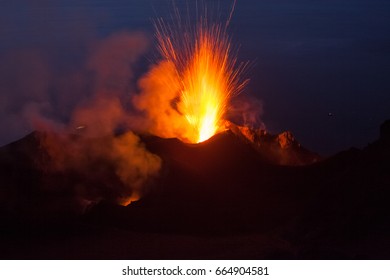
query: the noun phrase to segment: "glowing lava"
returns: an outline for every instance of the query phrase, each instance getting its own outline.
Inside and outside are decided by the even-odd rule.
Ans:
[[[224,130],[224,117],[229,105],[230,98],[240,92],[247,82],[241,80],[240,75],[247,64],[237,65],[237,60],[232,51],[231,41],[227,33],[227,29],[230,19],[224,25],[210,22],[206,16],[199,19],[194,30],[189,24],[182,24],[179,16],[177,26],[171,27],[165,24],[161,19],[156,21],[155,25],[159,51],[164,60],[173,65],[176,77],[170,81],[179,84],[172,86],[179,89],[179,95],[174,105],[176,109],[185,119],[188,127],[183,137],[192,143],[199,143]]]

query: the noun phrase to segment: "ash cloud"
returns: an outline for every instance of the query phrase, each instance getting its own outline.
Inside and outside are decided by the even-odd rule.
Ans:
[[[1,97],[0,118],[1,140],[4,144],[12,140],[23,136],[33,129],[41,131],[40,141],[46,156],[38,162],[39,167],[50,174],[57,174],[66,178],[63,186],[53,186],[50,181],[50,175],[44,184],[46,188],[53,190],[65,188],[79,198],[91,201],[106,199],[125,205],[143,195],[151,181],[158,175],[161,165],[161,159],[147,150],[137,135],[130,131],[131,115],[126,104],[131,102],[131,94],[135,91],[133,67],[145,53],[148,47],[148,40],[143,33],[131,33],[123,31],[101,39],[96,39],[88,43],[86,57],[71,67],[56,68],[56,59],[38,49],[23,49],[4,53],[0,70],[1,84],[0,82]],[[117,134],[118,130],[127,130],[127,133]]]
[[[142,34],[130,34],[124,32],[110,36],[97,44],[86,64],[86,80],[90,82],[90,92],[82,103],[74,108],[69,123],[66,127],[65,132],[57,134],[45,133],[42,142],[47,151],[50,172],[64,172],[81,176],[84,185],[78,186],[76,192],[80,192],[83,197],[92,200],[109,199],[125,205],[131,201],[139,199],[145,190],[145,186],[157,175],[161,166],[161,158],[147,151],[137,135],[130,132],[117,136],[116,132],[119,128],[123,128],[129,120],[130,116],[124,105],[130,94],[133,73],[131,67],[145,51],[147,46],[147,41]],[[49,127],[46,131],[53,131],[53,127]],[[45,119],[41,118],[41,123],[45,123]],[[77,131],[77,136],[71,133]]]
[[[134,74],[131,66],[135,64],[139,58],[146,50],[148,43],[146,37],[140,33],[132,33],[122,32],[111,36],[98,44],[93,52],[86,65],[85,80],[89,81],[90,85],[88,87],[90,91],[89,95],[84,98],[74,110],[71,121],[72,127],[84,126],[88,127],[87,134],[96,136],[113,132],[120,126],[124,127],[129,121],[130,116],[126,104],[130,102],[131,93],[135,90],[133,86],[133,82]]]

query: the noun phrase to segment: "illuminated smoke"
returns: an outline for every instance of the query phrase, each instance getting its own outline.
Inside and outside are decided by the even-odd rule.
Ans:
[[[47,153],[46,161],[41,163],[41,167],[47,171],[62,174],[69,174],[81,179],[73,190],[78,196],[91,201],[98,201],[104,199],[126,205],[132,201],[137,200],[145,193],[148,184],[159,174],[161,166],[161,159],[147,150],[138,136],[126,128],[131,119],[129,113],[125,108],[125,102],[129,102],[129,92],[133,73],[131,67],[146,50],[147,42],[144,36],[140,34],[119,33],[115,34],[96,44],[86,64],[86,72],[84,79],[90,78],[89,94],[80,95],[79,101],[72,109],[70,120],[64,125],[45,117],[37,112],[32,116],[34,125],[38,129],[45,132],[41,134],[41,144]],[[120,134],[116,132],[125,129],[129,132]],[[76,93],[68,92],[70,96]]]

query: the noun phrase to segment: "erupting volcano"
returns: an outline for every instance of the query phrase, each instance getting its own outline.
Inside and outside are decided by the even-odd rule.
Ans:
[[[247,81],[241,78],[242,73],[246,66],[246,63],[238,64],[232,47],[231,40],[227,33],[230,17],[224,25],[210,21],[207,15],[200,18],[194,30],[189,24],[182,23],[178,14],[178,21],[176,26],[169,26],[161,19],[156,21],[155,26],[159,52],[165,62],[169,63],[173,69],[173,74],[166,86],[173,88],[179,92],[177,99],[172,102],[175,108],[185,120],[187,126],[177,138],[192,143],[199,143],[224,130],[224,117],[229,105],[229,101],[231,97],[241,92]]]
[[[304,147],[290,131],[280,131],[279,125],[286,128],[294,125],[283,125],[269,116],[267,132],[261,120],[263,102],[257,99],[261,94],[270,112],[278,112],[275,107],[280,106],[279,117],[306,121],[324,112],[330,128],[339,116],[327,113],[327,108],[312,107],[305,91],[305,103],[291,111],[282,111],[295,105],[290,102],[304,82],[311,91],[316,76],[332,82],[344,66],[326,75],[307,75],[307,71],[292,75],[298,68],[300,61],[294,52],[309,49],[311,59],[315,52],[310,49],[322,44],[316,30],[313,44],[290,35],[301,35],[293,24],[293,32],[273,33],[276,23],[270,13],[271,25],[258,23],[267,33],[255,33],[251,26],[244,31],[256,45],[268,38],[277,46],[277,59],[267,61],[268,52],[262,46],[264,69],[252,74],[251,88],[246,88],[248,63],[239,61],[235,42],[229,34],[236,1],[205,1],[219,6],[199,9],[196,1],[178,1],[171,17],[154,21],[154,48],[149,49],[147,33],[117,32],[93,42],[84,60],[73,65],[64,64],[65,74],[60,71],[37,71],[47,62],[39,64],[34,55],[24,54],[20,61],[31,60],[32,68],[11,60],[16,69],[4,67],[6,73],[14,71],[16,75],[0,75],[0,93],[9,87],[8,96],[0,100],[0,112],[11,108],[13,96],[18,109],[0,125],[10,122],[9,128],[26,117],[35,131],[21,139],[0,148],[0,257],[10,259],[204,259],[350,259],[359,258],[390,259],[389,243],[390,229],[388,221],[390,189],[390,119],[381,126],[379,139],[361,149],[350,149],[326,158]],[[315,123],[319,129],[311,131],[309,124],[299,123],[298,127],[306,129],[320,145],[330,143],[332,138],[319,133],[324,123]],[[253,1],[241,12],[253,11],[257,2],[272,6],[270,1]],[[277,93],[279,81],[284,81],[280,89],[287,98],[281,102]],[[333,53],[333,45],[337,36],[323,46]],[[152,61],[144,59],[150,50],[158,55]],[[244,56],[253,57],[252,49],[243,46]],[[218,7],[224,2],[234,3],[225,10]],[[335,84],[330,83],[319,91],[324,93]],[[294,55],[294,59],[284,59],[283,52]],[[317,69],[318,64],[310,60],[310,69]],[[19,98],[26,98],[24,105],[19,107]],[[291,80],[300,77],[295,89]],[[341,91],[347,85],[342,75]],[[275,106],[269,103],[271,95],[276,102]],[[286,67],[290,76],[281,75]],[[287,7],[278,3],[275,10]],[[150,1],[129,1],[134,4]],[[294,13],[302,22],[301,13]],[[256,92],[258,96],[250,96],[249,92]],[[251,20],[260,14],[251,14]],[[261,85],[255,84],[261,76]],[[197,8],[190,11],[191,4]]]

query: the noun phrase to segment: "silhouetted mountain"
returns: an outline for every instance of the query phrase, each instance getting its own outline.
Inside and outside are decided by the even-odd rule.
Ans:
[[[387,201],[390,194],[390,145],[388,139],[388,121],[381,126],[381,138],[361,150],[351,149],[324,160],[300,146],[289,132],[274,136],[261,131],[231,125],[230,130],[217,135],[205,142],[197,145],[183,143],[176,139],[163,139],[152,136],[141,136],[142,141],[148,150],[162,158],[163,164],[159,178],[151,184],[142,199],[127,206],[119,206],[109,199],[89,205],[85,213],[80,211],[87,205],[77,188],[84,184],[118,184],[109,163],[104,164],[93,162],[91,169],[108,174],[92,179],[76,171],[51,174],[48,170],[43,170],[41,163],[46,161],[45,149],[40,145],[41,133],[34,133],[0,149],[1,203],[1,220],[8,230],[0,236],[4,243],[1,248],[5,258],[152,258],[244,258],[353,259],[357,258],[372,259],[389,258],[389,227],[388,218],[390,207]]]

